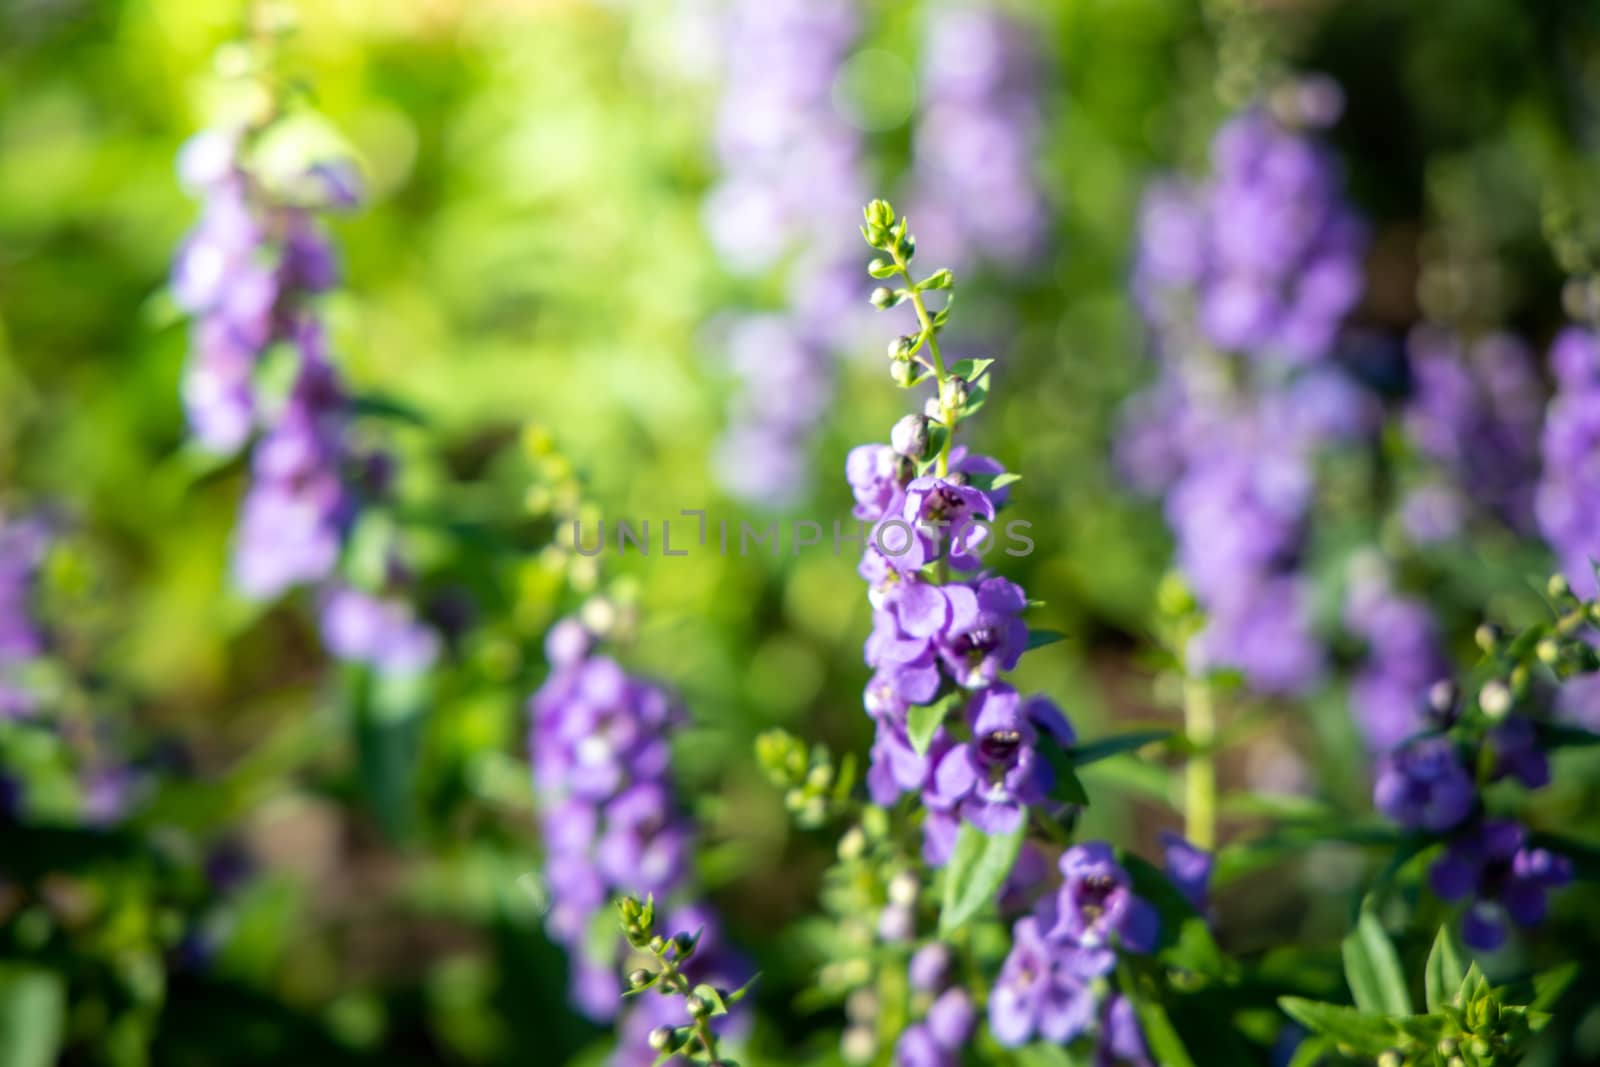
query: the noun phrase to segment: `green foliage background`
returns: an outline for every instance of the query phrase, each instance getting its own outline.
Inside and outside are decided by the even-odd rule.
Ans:
[[[853,443],[881,439],[906,402],[882,373],[882,336],[864,336],[816,447],[814,499],[781,515],[749,514],[714,488],[708,459],[730,387],[705,330],[721,311],[785,298],[721,270],[701,228],[719,76],[693,31],[717,4],[351,0],[303,5],[282,62],[361,153],[373,191],[370,207],[336,224],[347,283],[331,306],[337,355],[359,388],[425,413],[426,425],[400,430],[411,497],[423,503],[412,537],[433,572],[476,593],[486,622],[427,693],[386,694],[326,664],[301,601],[255,610],[227,591],[225,558],[244,472],[201,469],[185,451],[177,385],[188,338],[163,289],[172,251],[196,214],[172,175],[176,148],[211,115],[213,55],[241,26],[234,4],[194,0],[18,0],[0,7],[0,504],[57,508],[75,531],[54,579],[71,655],[96,671],[95,711],[124,719],[141,746],[176,738],[189,754],[196,780],[161,790],[146,823],[246,841],[260,868],[231,911],[223,955],[204,973],[160,979],[160,878],[109,853],[71,859],[88,892],[124,919],[68,955],[44,959],[8,932],[0,998],[0,1064],[46,1064],[59,1041],[79,1063],[558,1063],[605,1047],[565,1006],[563,966],[517,877],[537,868],[521,704],[542,674],[537,641],[548,621],[576,602],[538,562],[541,532],[493,535],[520,508],[526,472],[492,460],[531,423],[547,432],[603,515],[654,519],[703,506],[714,521],[847,517],[842,458]],[[974,320],[1003,324],[996,380],[976,444],[1022,473],[1015,511],[1033,523],[1037,552],[1005,568],[1047,606],[1035,621],[1070,638],[1028,658],[1019,683],[1053,692],[1087,735],[1171,718],[1148,641],[1153,598],[1170,550],[1157,508],[1123,492],[1107,459],[1120,401],[1151,372],[1125,286],[1142,186],[1159,170],[1200,166],[1231,78],[1270,61],[1331,72],[1348,90],[1348,119],[1334,134],[1375,235],[1361,326],[1393,336],[1429,311],[1516,327],[1541,345],[1561,322],[1561,274],[1546,233],[1582,252],[1591,234],[1600,16],[1580,0],[1286,1],[1260,14],[1222,0],[1056,0],[1015,6],[1048,54],[1047,134],[1037,166],[1055,218],[1050,256],[1029,278],[963,278]],[[756,1062],[825,1063],[836,1059],[835,1015],[806,1015],[792,1001],[814,963],[802,932],[775,934],[809,911],[831,843],[793,830],[750,757],[754,736],[772,726],[864,752],[860,648],[870,615],[847,552],[622,560],[644,622],[628,660],[683,692],[696,724],[678,743],[679,776],[707,835],[702,871],[734,934],[764,971]],[[1220,905],[1233,944],[1321,943],[1330,977],[1363,861],[1337,848],[1240,884]],[[1523,579],[1550,566],[1541,547],[1486,535],[1459,558],[1428,559],[1415,577],[1442,607],[1461,648],[1482,612],[1516,620],[1538,608]],[[1363,808],[1365,775],[1336,686],[1317,705],[1273,714],[1224,776],[1243,791],[1255,764],[1297,750],[1329,802]],[[1090,773],[1089,829],[1140,848],[1173,823],[1160,767]],[[1332,588],[1350,546],[1384,537],[1370,492],[1361,485],[1330,502],[1316,563]],[[864,3],[870,43],[914,66],[926,3]],[[869,137],[882,190],[902,187],[909,138],[904,122]],[[1550,822],[1584,809],[1581,783],[1551,800]],[[1574,893],[1569,945],[1596,943]],[[1418,263],[1443,260],[1455,272],[1430,291]],[[29,863],[50,864],[42,842],[28,839]]]

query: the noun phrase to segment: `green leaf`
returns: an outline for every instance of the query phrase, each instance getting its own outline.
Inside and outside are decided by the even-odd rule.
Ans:
[[[1370,1015],[1351,1007],[1287,996],[1279,998],[1278,1003],[1291,1018],[1315,1033],[1327,1036],[1339,1044],[1349,1046],[1356,1051],[1376,1056],[1393,1047],[1399,1035],[1397,1030],[1385,1017]]]
[[[378,393],[362,393],[352,396],[348,402],[350,409],[355,415],[394,420],[407,423],[419,427],[429,426],[429,420],[420,410],[394,398]]]
[[[937,730],[943,723],[951,710],[961,705],[967,696],[964,692],[959,691],[947,695],[931,704],[911,706],[907,715],[907,736],[918,755],[925,755]]]
[[[1600,734],[1579,728],[1562,724],[1545,722],[1535,722],[1535,729],[1540,746],[1545,749],[1569,747],[1583,747],[1600,745]]]
[[[1356,929],[1343,940],[1342,949],[1346,978],[1357,1006],[1366,1012],[1403,1016],[1412,1014],[1412,1006],[1404,974],[1394,947],[1377,916],[1364,908],[1357,921]]]
[[[1066,640],[1066,635],[1058,631],[1041,629],[1035,630],[1030,628],[1026,647],[1029,651]]]
[[[975,381],[996,361],[991,358],[986,359],[963,359],[951,365],[948,371],[949,375],[961,379],[970,383]]]
[[[1439,1010],[1448,1004],[1464,978],[1465,970],[1462,960],[1463,952],[1452,924],[1447,923],[1439,929],[1426,963],[1425,974],[1425,988],[1426,1004],[1430,1012]]]
[[[1073,765],[1080,767],[1121,754],[1135,751],[1150,744],[1167,740],[1173,735],[1171,730],[1145,730],[1116,735],[1092,743],[1073,746],[1071,753]]]
[[[1021,480],[1022,475],[1012,472],[1004,472],[996,474],[973,474],[967,475],[967,483],[980,490],[990,491],[1006,487]]]
[[[703,983],[697,985],[693,988],[692,993],[708,1003],[711,1007],[710,1016],[715,1017],[728,1014],[727,1004],[721,993],[714,987],[708,984]]]
[[[941,936],[949,937],[980,910],[993,901],[1017,859],[1026,830],[1026,820],[1022,820],[1016,829],[1006,834],[987,834],[963,820],[945,876],[939,926]]]
[[[1580,968],[1578,962],[1574,961],[1534,976],[1532,980],[1534,995],[1528,1006],[1530,1010],[1543,1012],[1552,1009],[1576,978]]]
[[[727,994],[723,999],[728,1004],[734,1004],[743,999],[752,989],[760,976],[760,972],[757,972],[741,986]]]
[[[1330,1050],[1330,1044],[1321,1038],[1313,1036],[1303,1039],[1296,1048],[1286,1067],[1317,1067]]]
[[[0,973],[0,1067],[50,1067],[57,1062],[64,1033],[66,1009],[65,989],[61,978],[52,971],[32,968],[8,967]]]

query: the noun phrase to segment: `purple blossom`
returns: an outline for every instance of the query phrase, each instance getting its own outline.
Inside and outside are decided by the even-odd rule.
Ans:
[[[976,570],[983,565],[978,549],[988,534],[987,524],[995,520],[995,504],[984,492],[972,486],[933,476],[915,478],[907,485],[901,517],[914,531],[922,549],[909,551],[893,561],[900,571],[916,570],[925,561],[937,558],[946,541],[948,546],[945,557],[953,567],[962,570]]]
[[[1558,336],[1549,355],[1559,386],[1547,409],[1541,441],[1542,475],[1536,491],[1535,508],[1539,530],[1556,553],[1573,590],[1586,599],[1600,592],[1590,560],[1600,558],[1600,433],[1600,344],[1591,330],[1571,326]]]
[[[771,506],[793,502],[805,489],[809,474],[807,453],[818,415],[832,394],[832,354],[850,340],[862,309],[855,265],[834,240],[815,235],[847,235],[865,192],[860,134],[840,116],[833,103],[833,86],[856,45],[860,18],[847,0],[739,0],[731,11],[724,48],[724,99],[717,119],[716,144],[724,174],[703,203],[704,225],[723,263],[738,275],[755,275],[788,263],[786,289],[803,295],[801,305],[744,320],[730,329],[726,345],[730,367],[739,383],[714,466],[723,485],[741,498]]]
[[[999,1045],[1010,1048],[1020,1047],[1037,1037],[1056,1044],[1064,1044],[1090,1029],[1095,1023],[1096,999],[1077,957],[1079,948],[1047,934],[1045,920],[1030,915],[1014,924],[1012,946],[989,997],[988,1013],[990,1029]]]
[[[1209,885],[1215,858],[1213,854],[1197,847],[1175,833],[1167,832],[1162,835],[1164,870],[1170,881],[1198,912],[1203,914],[1209,909]]]
[[[1166,493],[1166,514],[1177,543],[1177,560],[1209,620],[1188,651],[1193,670],[1239,669],[1256,691],[1302,694],[1320,680],[1326,657],[1311,625],[1309,599],[1297,574],[1315,490],[1315,457],[1330,444],[1371,434],[1378,422],[1377,406],[1327,358],[1362,289],[1363,228],[1343,200],[1336,161],[1310,133],[1285,126],[1260,107],[1233,118],[1213,139],[1211,175],[1203,182],[1160,181],[1150,187],[1141,210],[1139,248],[1132,285],[1163,366],[1153,386],[1130,402],[1118,448],[1119,465],[1141,491]]]
[[[1451,674],[1431,611],[1423,601],[1393,593],[1386,578],[1357,578],[1353,583],[1344,614],[1350,631],[1367,641],[1368,651],[1351,685],[1350,696],[1355,717],[1372,751],[1380,752],[1391,750],[1427,726],[1429,688]]]
[[[1494,779],[1513,778],[1529,789],[1541,789],[1550,783],[1550,769],[1548,757],[1538,737],[1533,721],[1523,716],[1510,716],[1489,731],[1485,743],[1494,756]]]
[[[1405,827],[1438,833],[1450,830],[1464,822],[1475,808],[1477,800],[1474,783],[1458,758],[1454,745],[1446,738],[1425,738],[1404,746],[1380,758],[1374,792],[1374,805],[1387,817]]]
[[[1073,740],[1070,728],[1054,705],[1039,699],[1024,702],[1010,686],[999,682],[975,696],[970,712],[972,741],[952,748],[939,757],[930,786],[924,791],[923,800],[931,809],[958,813],[986,833],[1012,832],[1024,821],[1028,807],[1044,802],[1054,782],[1054,772],[1037,749],[1042,731],[1055,743],[1064,746]]]
[[[684,721],[683,712],[663,689],[629,676],[614,660],[594,654],[595,638],[576,620],[563,620],[548,635],[552,672],[530,701],[530,746],[547,858],[544,872],[551,900],[545,927],[574,957],[573,1003],[591,1019],[610,1019],[621,1009],[619,940],[598,957],[591,933],[596,918],[617,895],[654,896],[673,930],[706,930],[690,966],[695,981],[713,981],[730,989],[742,983],[742,965],[718,945],[720,936],[714,916],[689,903],[692,830],[677,808],[669,778],[667,735]],[[632,1001],[622,1025],[621,1059],[641,1054],[649,1029],[660,1024],[684,1025],[682,1001],[651,996]]]
[[[953,604],[962,601],[962,610],[952,612],[952,617],[937,635],[937,648],[946,668],[957,684],[969,688],[979,688],[993,683],[1001,673],[1014,669],[1027,646],[1029,629],[1020,616],[1027,605],[1026,593],[1019,585],[1002,578],[990,578],[977,583],[975,590],[961,585],[946,586],[946,594]],[[969,608],[964,602],[969,596],[973,602]]]
[[[1088,977],[1107,973],[1115,964],[1114,947],[1138,953],[1147,953],[1154,950],[1159,930],[1159,918],[1153,906],[1134,894],[1127,874],[1116,862],[1111,848],[1101,841],[1074,845],[1058,861],[1064,882],[1059,892],[1052,935],[1065,938],[1082,949],[1077,961]]]
[[[1413,333],[1409,348],[1413,388],[1404,412],[1404,429],[1414,447],[1437,466],[1444,484],[1462,489],[1461,501],[1473,501],[1518,532],[1529,532],[1533,517],[1533,487],[1538,471],[1538,437],[1544,397],[1530,352],[1522,342],[1507,334],[1490,334],[1468,346],[1444,331],[1423,327]],[[1411,530],[1413,535],[1440,532],[1419,524]],[[1414,492],[1439,492],[1437,485],[1424,484]]]
[[[1450,841],[1444,854],[1430,870],[1430,883],[1440,898],[1451,901],[1473,898],[1463,921],[1463,938],[1469,945],[1482,951],[1494,951],[1505,941],[1507,916],[1523,927],[1539,924],[1547,912],[1547,893],[1572,881],[1571,861],[1545,849],[1528,846],[1526,832],[1518,822],[1484,819],[1469,826]]]
[[[1014,270],[1031,263],[1044,247],[1050,218],[1036,170],[1040,149],[1039,58],[1032,29],[989,4],[973,3],[930,10],[923,56],[923,97],[913,141],[914,217],[924,242],[959,269],[980,259]]]
[[[1155,1067],[1147,1046],[1132,1001],[1120,994],[1114,994],[1106,999],[1101,1013],[1099,1035],[1095,1056],[1095,1067]]]
[[[384,674],[400,676],[421,673],[437,659],[440,644],[438,633],[416,617],[411,604],[403,599],[379,597],[349,586],[334,586],[324,596],[321,617],[321,633],[329,651],[341,660],[366,664]]]

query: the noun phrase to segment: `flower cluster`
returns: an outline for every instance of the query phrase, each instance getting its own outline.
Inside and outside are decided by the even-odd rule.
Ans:
[[[673,929],[700,930],[698,948],[684,972],[695,981],[733,987],[738,964],[722,949],[714,918],[689,899],[692,832],[677,809],[669,775],[668,733],[683,721],[683,712],[663,689],[630,676],[612,659],[595,653],[595,636],[577,619],[564,620],[551,629],[545,645],[552,673],[530,700],[530,747],[544,839],[550,908],[545,922],[550,935],[570,951],[573,961],[572,997],[576,1006],[592,1019],[605,1020],[616,1015],[624,988],[618,976],[621,958],[613,951],[596,957],[593,929],[617,895],[651,896],[671,909],[665,914]],[[662,1018],[673,1006],[667,999],[649,998],[625,1020],[620,1063],[646,1049],[644,1033],[663,1025],[684,1025],[683,1018]]]
[[[49,534],[44,522],[28,517],[9,519],[0,514],[0,721],[26,718],[35,710],[36,697],[22,676],[25,667],[45,651],[45,636],[36,616],[34,598],[39,572],[49,545]]]
[[[1539,530],[1556,553],[1568,581],[1581,596],[1590,597],[1599,591],[1592,561],[1600,558],[1600,465],[1595,462],[1600,453],[1600,340],[1589,328],[1572,326],[1561,333],[1551,348],[1550,362],[1558,388],[1548,407],[1541,442],[1543,469],[1535,501]]]
[[[849,334],[853,269],[839,244],[826,235],[839,234],[864,197],[861,136],[834,108],[834,84],[859,35],[859,12],[846,0],[743,0],[731,12],[725,50],[726,78],[715,143],[724,174],[703,205],[707,230],[723,262],[740,275],[754,275],[787,261],[785,291],[801,294],[804,305],[752,316],[727,324],[724,348],[740,386],[731,404],[729,425],[718,448],[717,473],[724,486],[744,499],[769,504],[787,503],[805,489],[808,472],[806,448],[831,392],[833,354]]]
[[[1350,685],[1350,700],[1355,719],[1372,751],[1387,752],[1430,725],[1430,713],[1435,711],[1435,688],[1443,684],[1448,694],[1451,671],[1432,612],[1423,600],[1395,592],[1385,566],[1380,564],[1352,578],[1345,605],[1345,627],[1368,644],[1366,654]]]
[[[1015,923],[1013,945],[988,1000],[991,1032],[1004,1047],[1020,1047],[1037,1037],[1063,1045],[1091,1032],[1099,1032],[1098,1043],[1107,1062],[1151,1063],[1130,1005],[1121,995],[1102,996],[1096,984],[1115,968],[1117,950],[1149,954],[1156,946],[1160,921],[1154,908],[1132,891],[1128,874],[1116,861],[1111,848],[1100,841],[1073,846],[1062,855],[1059,865],[1064,882],[1055,896],[1043,898],[1034,913]]]
[[[1313,465],[1319,450],[1334,441],[1369,433],[1377,416],[1373,401],[1327,359],[1343,322],[1362,291],[1363,228],[1343,200],[1336,161],[1308,130],[1294,128],[1263,108],[1253,108],[1224,125],[1212,145],[1213,176],[1203,184],[1160,182],[1144,198],[1133,287],[1163,363],[1156,383],[1133,401],[1120,448],[1123,467],[1141,489],[1164,493],[1180,565],[1207,614],[1207,625],[1187,649],[1194,669],[1236,668],[1261,692],[1302,692],[1320,677],[1325,655],[1310,626],[1308,592],[1298,566],[1315,485]],[[1303,114],[1306,126],[1332,117],[1324,107]]]
[[[1471,502],[1515,531],[1528,533],[1533,521],[1533,487],[1538,473],[1538,439],[1543,407],[1542,388],[1528,347],[1511,335],[1493,332],[1467,345],[1451,333],[1433,327],[1419,327],[1408,342],[1411,389],[1402,418],[1406,437],[1431,466],[1430,475],[1408,489],[1401,504],[1401,517],[1408,536],[1417,544],[1430,544],[1457,536],[1467,519]]]
[[[354,170],[344,161],[314,163],[270,180],[251,165],[252,155],[272,127],[268,125],[211,130],[193,137],[180,154],[179,173],[186,188],[203,200],[201,219],[177,252],[170,288],[178,305],[194,317],[193,348],[182,386],[193,438],[201,449],[226,456],[250,445],[250,483],[242,503],[233,556],[234,583],[250,599],[269,600],[299,586],[322,587],[323,636],[331,654],[391,674],[416,674],[438,656],[438,637],[400,594],[407,575],[391,548],[378,589],[357,589],[336,577],[352,529],[370,497],[383,496],[393,475],[387,454],[361,452],[354,438],[354,405],[330,354],[316,298],[338,282],[334,252],[317,219],[317,211],[353,207],[361,198]]]
[[[946,863],[963,820],[990,834],[1013,833],[1023,828],[1029,809],[1046,802],[1055,777],[1042,746],[1069,747],[1075,738],[1065,715],[1044,696],[1024,697],[1002,679],[1029,646],[1026,592],[1014,582],[983,572],[984,556],[993,548],[992,525],[1007,501],[1010,478],[997,461],[952,444],[955,428],[988,393],[987,360],[945,364],[938,342],[944,314],[930,314],[923,293],[948,289],[952,282],[945,270],[918,284],[909,273],[915,242],[887,202],[875,201],[866,209],[868,243],[890,258],[873,261],[872,273],[879,278],[903,277],[907,288],[876,290],[872,302],[882,308],[907,299],[917,311],[918,331],[895,342],[892,363],[902,383],[932,378],[939,389],[922,414],[907,415],[893,428],[889,443],[858,446],[848,457],[846,471],[859,517],[874,524],[859,569],[869,585],[874,630],[865,645],[865,660],[874,671],[863,700],[877,727],[868,782],[875,803],[888,804],[904,792],[919,792],[925,808],[924,853],[932,865]],[[945,723],[955,711],[960,725]]]
[[[1041,119],[1038,86],[1040,61],[1031,28],[992,5],[973,2],[930,10],[923,49],[922,105],[914,135],[913,210],[926,243],[961,268],[978,259],[1014,270],[1027,264],[1041,251],[1048,228],[1048,212],[1035,170],[1039,152]]]
[[[1521,925],[1534,925],[1544,917],[1547,893],[1572,881],[1571,861],[1533,842],[1522,824],[1490,813],[1483,803],[1482,790],[1491,783],[1509,779],[1532,791],[1550,783],[1550,765],[1538,725],[1518,708],[1531,691],[1529,665],[1536,659],[1565,673],[1578,658],[1592,666],[1595,653],[1578,634],[1591,613],[1588,606],[1572,598],[1565,580],[1558,575],[1551,583],[1552,596],[1568,610],[1542,635],[1518,642],[1503,642],[1490,627],[1480,631],[1480,642],[1495,660],[1498,672],[1468,701],[1463,701],[1450,681],[1435,682],[1430,698],[1428,727],[1380,758],[1373,799],[1379,811],[1403,827],[1432,836],[1444,844],[1443,852],[1430,869],[1430,882],[1436,894],[1447,901],[1469,900],[1463,924],[1463,938],[1474,947],[1490,952],[1505,942],[1507,917]]]

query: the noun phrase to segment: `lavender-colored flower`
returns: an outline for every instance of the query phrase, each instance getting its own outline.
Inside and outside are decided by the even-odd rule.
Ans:
[[[1444,485],[1460,488],[1456,501],[1472,501],[1519,533],[1530,531],[1533,517],[1533,487],[1538,471],[1538,437],[1544,399],[1531,355],[1522,342],[1507,334],[1489,334],[1468,346],[1444,331],[1425,327],[1414,332],[1410,342],[1412,392],[1403,415],[1406,435],[1424,456],[1438,466]],[[1439,523],[1416,522],[1407,531],[1425,544],[1429,534],[1447,532]],[[1418,505],[1401,505],[1415,519],[1440,519],[1436,502],[1433,514],[1418,515]],[[1412,492],[1438,495],[1442,488],[1436,483],[1426,483]]]
[[[1438,833],[1450,830],[1464,822],[1476,807],[1477,797],[1473,781],[1461,763],[1451,742],[1443,738],[1427,738],[1405,745],[1380,759],[1374,791],[1374,805],[1387,817],[1405,827]]]
[[[724,264],[739,274],[754,275],[789,261],[787,290],[805,295],[806,305],[751,318],[731,329],[727,345],[732,369],[740,384],[715,464],[720,481],[738,496],[764,504],[790,503],[805,487],[808,471],[806,453],[819,411],[832,393],[832,353],[851,337],[850,325],[861,312],[854,265],[831,235],[847,235],[865,190],[859,133],[838,114],[833,101],[833,86],[858,37],[858,14],[846,0],[738,0],[730,14],[725,51],[724,101],[718,117],[716,143],[724,175],[705,200],[703,214],[707,231]]]
[[[547,857],[545,872],[551,902],[545,925],[552,937],[566,946],[574,958],[574,1005],[593,1019],[610,1019],[621,1007],[617,952],[596,959],[591,933],[595,917],[616,895],[654,896],[669,916],[672,930],[706,930],[691,964],[692,977],[731,988],[740,984],[742,965],[717,947],[718,932],[713,915],[682,902],[692,889],[688,875],[693,833],[676,806],[668,776],[667,733],[683,721],[682,711],[662,689],[629,676],[614,660],[594,654],[595,638],[574,619],[554,626],[548,638],[553,672],[530,700],[530,745]],[[684,1025],[681,1000],[651,997],[630,1001],[619,1057],[641,1054],[649,1029],[661,1024]]]
[[[45,524],[37,519],[23,518],[7,519],[0,514],[0,678],[9,667],[32,659],[45,651],[45,637],[36,617],[33,599],[40,570],[47,552],[50,538]]]
[[[984,491],[971,486],[932,476],[923,476],[910,481],[906,489],[901,518],[912,527],[921,546],[921,551],[909,551],[894,560],[895,567],[903,571],[915,570],[928,560],[938,558],[942,547],[948,545],[945,557],[954,568],[974,571],[983,565],[979,547],[989,533],[986,525],[995,518],[995,504]]]
[[[1027,605],[1026,593],[1019,585],[1002,578],[989,578],[977,583],[975,589],[959,585],[946,586],[946,595],[953,603],[972,598],[971,608],[952,612],[952,618],[937,636],[936,647],[947,669],[957,684],[971,689],[993,684],[1000,673],[1014,669],[1027,646],[1028,628],[1021,616]]]
[[[1590,560],[1600,559],[1600,424],[1600,342],[1591,330],[1571,326],[1557,338],[1549,358],[1556,372],[1558,388],[1547,409],[1541,441],[1542,475],[1536,492],[1535,507],[1540,532],[1554,550],[1573,589],[1584,598],[1600,593]]]
[[[1427,726],[1428,692],[1433,685],[1451,673],[1431,611],[1422,600],[1398,595],[1390,589],[1387,578],[1357,578],[1353,583],[1344,615],[1350,631],[1368,642],[1368,652],[1351,685],[1350,696],[1355,717],[1371,749],[1378,752],[1391,750]]]
[[[1334,158],[1308,131],[1288,128],[1259,107],[1231,119],[1213,140],[1211,176],[1203,182],[1160,181],[1149,189],[1141,212],[1140,245],[1132,286],[1164,366],[1154,385],[1131,402],[1119,449],[1120,465],[1141,490],[1167,493],[1167,518],[1177,540],[1177,559],[1209,621],[1188,650],[1193,670],[1239,669],[1253,688],[1268,693],[1303,693],[1320,679],[1325,655],[1312,630],[1308,598],[1296,574],[1313,496],[1315,458],[1328,444],[1369,434],[1377,423],[1376,405],[1327,360],[1339,330],[1362,290],[1363,229],[1344,202]]]
[[[1076,845],[1063,854],[1058,864],[1064,880],[1057,899],[1056,922],[1050,933],[1081,947],[1076,961],[1087,978],[1107,973],[1115,965],[1115,947],[1146,954],[1154,949],[1159,931],[1159,918],[1153,906],[1133,893],[1127,873],[1116,862],[1111,847],[1100,841]]]
[[[922,992],[935,993],[945,988],[952,975],[954,961],[950,947],[941,941],[933,941],[923,946],[914,953],[908,965],[908,978],[913,989]]]
[[[1044,802],[1054,782],[1054,771],[1037,750],[1042,730],[1050,735],[1050,740],[1065,747],[1074,739],[1063,715],[1046,700],[1023,701],[1011,686],[998,683],[976,695],[970,712],[972,741],[946,751],[939,759],[923,801],[932,809],[957,813],[987,833],[1008,833],[1021,824],[1029,807]]]
[[[1095,1057],[1095,1067],[1154,1067],[1147,1045],[1132,1002],[1120,993],[1106,998],[1101,1015]]]
[[[1064,1044],[1090,1029],[1095,1023],[1096,999],[1077,957],[1081,949],[1047,934],[1047,920],[1030,915],[1014,924],[1012,946],[989,997],[988,1014],[991,1032],[1001,1046],[1011,1048],[1019,1047],[1038,1037],[1056,1044]]]
[[[1443,857],[1430,870],[1430,884],[1442,899],[1453,901],[1473,897],[1463,922],[1463,938],[1469,945],[1483,951],[1494,951],[1503,943],[1506,935],[1506,915],[1523,927],[1539,924],[1547,912],[1547,893],[1572,881],[1571,861],[1545,849],[1528,846],[1526,832],[1519,823],[1501,820],[1484,820],[1473,824],[1452,839]]]
[[[869,444],[853,448],[847,458],[846,475],[856,501],[853,513],[858,519],[876,521],[897,508],[897,502],[911,477],[909,466],[889,445]]]
[[[366,664],[384,674],[400,676],[419,673],[427,669],[437,658],[440,644],[438,634],[416,616],[410,602],[397,598],[378,597],[349,586],[335,586],[324,597],[321,616],[321,633],[329,651],[342,660]]]
[[[1539,739],[1533,721],[1523,716],[1510,716],[1488,732],[1486,744],[1494,756],[1494,779],[1513,778],[1529,789],[1538,789],[1550,784],[1550,769],[1548,757]]]
[[[1209,907],[1209,885],[1215,858],[1213,854],[1194,845],[1175,833],[1167,832],[1161,836],[1164,859],[1164,870],[1169,880],[1199,913],[1205,914]]]
[[[913,143],[914,216],[925,244],[959,269],[978,259],[1012,270],[1029,264],[1043,248],[1048,229],[1048,212],[1036,173],[1041,123],[1038,87],[1039,59],[1031,29],[991,5],[973,2],[930,10],[923,56],[923,98]]]

